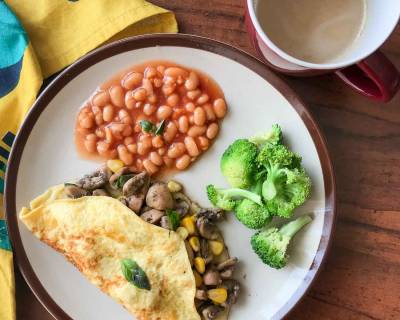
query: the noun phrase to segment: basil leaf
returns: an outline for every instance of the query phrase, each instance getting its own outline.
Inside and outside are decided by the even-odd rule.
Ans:
[[[164,131],[165,127],[165,120],[162,120],[158,126],[155,132],[156,135],[162,135]]]
[[[140,125],[145,132],[150,133],[154,132],[156,130],[155,125],[151,122],[147,120],[141,120],[140,123]]]
[[[171,229],[175,231],[179,226],[180,224],[180,217],[177,211],[173,210],[167,210],[167,215],[170,226]]]
[[[121,269],[125,279],[137,287],[141,289],[150,290],[151,288],[149,280],[145,272],[144,271],[134,260],[130,259],[124,259],[122,260],[121,261]]]
[[[125,183],[135,175],[133,174],[125,174],[127,175],[122,175],[119,177],[118,178],[116,182],[115,181],[115,185],[118,187],[116,188],[122,188]]]

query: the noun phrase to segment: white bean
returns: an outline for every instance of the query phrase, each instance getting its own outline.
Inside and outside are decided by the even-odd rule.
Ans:
[[[113,120],[114,114],[114,107],[110,104],[109,104],[105,106],[103,110],[103,117],[106,122],[111,122]]]
[[[218,133],[219,129],[219,127],[217,123],[211,123],[208,127],[206,133],[207,138],[210,139],[210,140],[215,138]]]
[[[189,156],[189,155],[186,154],[180,157],[180,158],[176,160],[176,167],[177,169],[182,170],[186,169],[189,165],[191,160]]]
[[[199,126],[201,126],[205,124],[206,120],[206,114],[205,110],[201,107],[197,107],[194,111],[194,123]]]
[[[153,162],[148,159],[146,159],[143,161],[143,165],[146,171],[151,175],[157,172],[159,169]]]
[[[199,78],[196,73],[192,71],[192,73],[191,71],[188,78],[185,82],[185,88],[188,90],[193,90],[197,88],[199,84]]]
[[[206,126],[197,126],[195,125],[191,127],[188,132],[188,136],[195,137],[202,135],[206,132],[207,128]]]
[[[227,109],[226,104],[224,99],[220,98],[219,98],[215,100],[213,104],[214,111],[216,115],[218,118],[222,118],[225,116]]]
[[[179,117],[178,122],[179,131],[182,133],[186,133],[188,131],[189,127],[189,121],[187,117],[188,116],[182,115],[184,116]]]
[[[159,120],[163,120],[167,119],[171,116],[173,111],[171,107],[164,105],[162,106],[160,106],[157,111],[157,117]]]
[[[190,156],[195,157],[199,155],[199,150],[195,141],[193,137],[191,137],[187,136],[186,138],[185,136],[184,142],[187,150]]]
[[[176,142],[178,143],[174,143],[169,147],[167,155],[171,158],[176,158],[180,157],[183,153],[185,153],[186,148],[184,143],[180,142]]]
[[[138,72],[132,72],[125,75],[121,82],[122,86],[126,89],[131,90],[140,85],[142,81],[143,77],[143,74]]]
[[[174,77],[176,78],[179,76],[185,77],[185,79],[188,75],[188,71],[185,70],[181,68],[177,67],[167,67],[169,68],[165,69],[164,74],[166,76]]]
[[[167,142],[171,142],[175,137],[178,131],[178,130],[174,122],[169,122],[166,127],[163,136],[165,141]]]
[[[163,164],[163,160],[162,157],[156,152],[154,151],[150,153],[150,159],[155,165],[160,166]]]
[[[118,107],[123,107],[125,106],[124,101],[124,95],[125,93],[121,86],[117,85],[110,87],[109,92],[111,101],[113,104],[114,105]]]

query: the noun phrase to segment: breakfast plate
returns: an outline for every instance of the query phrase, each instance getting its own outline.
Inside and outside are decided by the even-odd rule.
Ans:
[[[132,319],[131,315],[117,303],[88,282],[73,265],[68,263],[61,255],[35,238],[18,218],[18,212],[32,200],[50,187],[81,176],[97,167],[98,163],[80,156],[74,142],[74,131],[77,114],[81,105],[99,85],[121,70],[148,61],[169,61],[201,71],[213,78],[223,91],[228,108],[219,133],[211,147],[188,168],[174,174],[174,179],[182,183],[188,196],[202,206],[210,206],[205,189],[208,184],[227,185],[220,172],[219,161],[222,153],[233,140],[265,131],[278,122],[285,134],[285,142],[297,153],[303,156],[303,164],[313,183],[311,198],[296,210],[296,215],[309,214],[314,218],[304,231],[296,235],[296,244],[289,248],[290,260],[285,268],[277,270],[265,266],[251,250],[249,239],[253,233],[228,213],[227,221],[220,224],[230,254],[238,258],[240,262],[235,276],[241,283],[242,293],[237,304],[230,312],[229,319],[280,319],[289,313],[310,287],[320,268],[329,246],[335,217],[335,185],[332,167],[323,135],[305,105],[289,87],[258,60],[237,49],[216,41],[188,35],[150,35],[137,37],[110,44],[88,54],[61,73],[40,95],[26,119],[14,143],[6,178],[6,208],[11,240],[18,265],[25,279],[39,300],[56,319]]]

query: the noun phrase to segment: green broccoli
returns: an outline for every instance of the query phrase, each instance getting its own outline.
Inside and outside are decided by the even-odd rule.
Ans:
[[[213,205],[220,208],[228,211],[232,211],[236,206],[238,202],[237,199],[240,198],[246,198],[262,206],[261,196],[250,191],[238,188],[222,189],[217,188],[213,185],[208,185],[206,189],[207,189],[207,194],[208,198]]]
[[[263,262],[273,268],[279,269],[285,266],[289,257],[286,253],[287,247],[292,237],[304,226],[312,221],[311,217],[307,215],[299,217],[295,220],[290,222],[279,229],[274,227],[260,231],[253,235],[251,239],[251,246],[255,252]]]
[[[264,146],[265,144],[274,145],[278,145],[283,143],[283,137],[281,128],[278,124],[274,124],[268,132],[262,134],[258,134],[254,136],[249,138],[248,140],[253,143],[260,147]]]
[[[245,139],[238,139],[229,146],[224,152],[221,158],[220,167],[222,173],[232,188],[247,188],[251,186],[254,180],[254,177],[256,173],[256,159],[258,152],[257,146]]]
[[[272,220],[272,217],[269,212],[265,206],[261,206],[253,201],[246,199],[244,199],[238,203],[235,209],[235,215],[237,219],[249,228],[254,229],[260,229]]]
[[[311,191],[311,180],[304,170],[301,166],[301,157],[292,152],[283,145],[278,145],[274,146],[265,146],[260,153],[257,160],[259,164],[264,170],[266,174],[266,179],[263,183],[262,188],[262,195],[266,206],[270,212],[283,217],[288,218],[292,215],[294,209],[304,203],[310,195]]]

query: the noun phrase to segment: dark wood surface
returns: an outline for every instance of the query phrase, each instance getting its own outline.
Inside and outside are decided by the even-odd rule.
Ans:
[[[298,320],[321,319],[358,319],[362,320],[377,319],[400,319],[400,93],[389,104],[382,104],[370,101],[354,93],[333,75],[310,78],[285,78],[310,107],[326,136],[337,179],[338,205],[338,220],[333,245],[322,271],[309,293],[288,318]],[[151,1],[176,13],[181,32],[205,36],[229,43],[255,55],[245,30],[243,0],[155,0]],[[20,275],[16,271],[17,295],[17,320],[48,320],[53,319],[34,297]],[[383,50],[399,69],[400,67],[400,25],[385,44]]]

